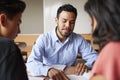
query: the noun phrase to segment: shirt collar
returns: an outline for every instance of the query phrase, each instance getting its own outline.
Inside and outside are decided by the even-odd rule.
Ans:
[[[56,26],[52,32],[52,35],[51,35],[53,39],[55,42],[60,40],[59,39],[57,36],[56,31]],[[68,41],[72,39],[72,35],[73,33],[69,35],[66,40],[68,40]]]
[[[56,26],[52,32],[52,35],[51,35],[53,39],[55,42],[59,40],[56,33]]]

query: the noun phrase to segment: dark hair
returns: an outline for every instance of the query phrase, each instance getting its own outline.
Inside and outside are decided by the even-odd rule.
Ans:
[[[60,13],[63,11],[73,12],[77,18],[77,9],[70,4],[65,4],[63,5],[58,8],[56,17],[59,18]]]
[[[21,13],[23,12],[26,7],[26,5],[23,1],[19,0],[0,0],[0,14],[5,13],[8,17],[8,18],[12,19],[16,14]]]
[[[111,41],[120,41],[120,0],[87,0],[89,1],[85,4],[84,8],[85,6],[85,11],[87,11],[89,15],[90,15],[92,19],[95,18],[97,22],[97,25],[93,33],[93,37],[95,42],[99,44],[101,48],[106,44]],[[93,20],[92,23],[94,23]]]

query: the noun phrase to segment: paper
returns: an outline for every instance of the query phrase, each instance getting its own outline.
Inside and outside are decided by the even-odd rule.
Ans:
[[[89,80],[90,76],[90,73],[92,72],[87,72],[89,73],[85,73],[81,76],[80,74],[79,76],[75,75],[67,75],[70,79],[71,80]],[[35,77],[29,76],[29,80],[44,80],[44,78],[42,77]],[[50,80],[52,80],[51,78]]]
[[[29,76],[29,80],[44,80],[44,78],[42,77],[35,77]]]
[[[87,72],[89,73],[85,73],[82,75],[77,75],[79,76],[75,75],[66,75],[72,80],[89,80],[90,76],[90,73],[92,72]]]

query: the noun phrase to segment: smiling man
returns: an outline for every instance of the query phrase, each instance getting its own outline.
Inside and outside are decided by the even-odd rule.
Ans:
[[[56,21],[57,26],[56,27],[53,31],[48,32],[44,34],[37,39],[36,43],[33,47],[31,54],[28,59],[27,64],[27,70],[34,76],[39,76],[41,75],[48,76],[54,80],[69,80],[69,78],[64,74],[73,74],[78,75],[88,71],[89,68],[91,68],[96,59],[98,55],[96,51],[93,50],[93,49],[87,41],[80,35],[73,32],[77,15],[77,11],[75,7],[74,7],[70,4],[65,4],[61,6],[58,9],[55,21]],[[81,52],[82,58],[86,60],[86,63],[79,63],[74,66],[73,66],[77,58],[77,54]]]

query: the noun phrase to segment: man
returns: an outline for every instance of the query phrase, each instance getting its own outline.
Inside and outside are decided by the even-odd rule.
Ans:
[[[26,6],[26,5],[23,1],[19,0],[0,0],[0,80],[28,80],[27,76],[26,69],[21,53],[19,49],[15,44],[13,40],[17,35],[20,31],[19,27],[21,22],[21,17],[24,10]]]
[[[36,43],[33,48],[31,54],[28,59],[27,64],[27,69],[33,76],[37,76],[41,75],[48,76],[54,80],[69,80],[69,78],[64,74],[74,74],[78,75],[88,71],[89,68],[91,68],[98,55],[96,51],[93,50],[93,49],[87,41],[80,36],[80,35],[73,32],[75,24],[75,23],[77,16],[77,10],[73,6],[69,4],[65,4],[60,7],[59,8],[57,12],[56,21],[57,26],[56,27],[53,31],[46,33],[41,36],[37,39]],[[85,64],[83,63],[79,63],[74,66],[72,66],[75,62],[77,58],[77,54],[80,53],[81,53],[83,60],[84,58],[87,62]]]

